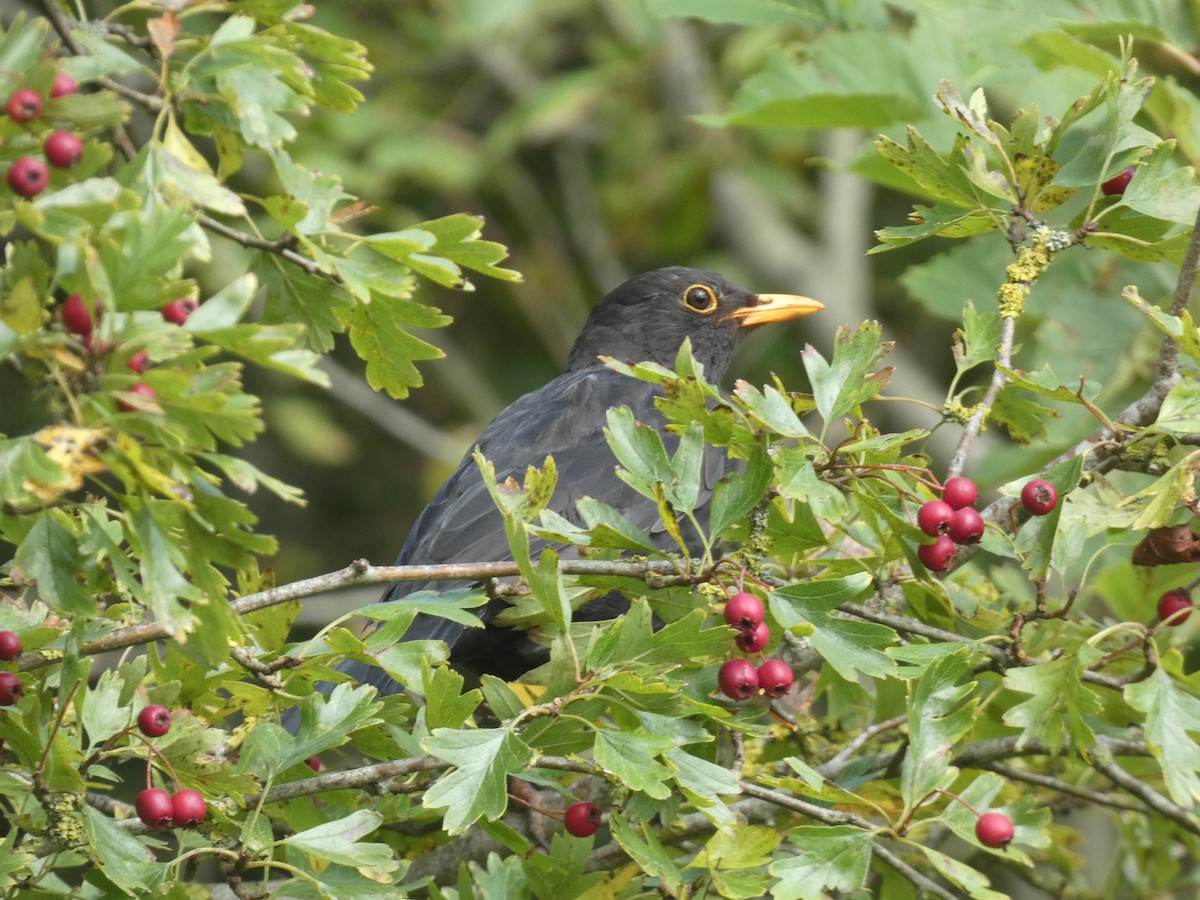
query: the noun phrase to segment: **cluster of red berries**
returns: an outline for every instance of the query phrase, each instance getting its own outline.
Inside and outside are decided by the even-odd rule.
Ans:
[[[151,828],[176,827],[194,827],[205,820],[207,812],[206,801],[200,793],[191,789],[181,789],[176,780],[176,792],[172,794],[162,788],[148,787],[139,793],[135,800],[135,808],[141,821]],[[152,704],[142,709],[137,720],[138,730],[147,738],[161,737],[169,732],[172,720],[170,711],[162,705]],[[147,785],[150,779],[150,767],[147,763]],[[151,744],[151,752],[157,752]]]
[[[727,697],[740,701],[749,699],[760,691],[772,698],[783,697],[793,685],[794,677],[791,668],[782,660],[774,658],[763,661],[757,668],[745,658],[734,658],[723,664],[718,674],[718,687]],[[760,653],[769,643],[770,631],[765,622],[765,611],[762,603],[754,594],[739,592],[730,597],[725,606],[725,617],[727,624],[736,629],[735,646],[745,654]]]
[[[957,475],[947,480],[943,487],[942,499],[928,501],[918,509],[917,522],[922,531],[936,539],[933,543],[920,545],[917,550],[919,558],[928,569],[935,572],[945,572],[953,565],[958,546],[979,543],[985,530],[985,523],[974,507],[978,494],[978,488],[972,479]]]
[[[100,317],[100,309],[95,309],[78,294],[70,294],[60,306],[58,312],[60,320],[67,331],[79,336],[89,351],[101,349],[94,332]],[[191,314],[200,304],[194,298],[181,298],[170,302],[159,309],[165,321],[181,326],[185,324]],[[150,365],[149,355],[145,350],[135,353],[125,365],[136,374],[141,375]],[[157,397],[156,390],[140,381],[128,388],[127,392],[151,401]],[[137,407],[127,399],[119,399],[117,405],[123,411],[134,411]]]
[[[45,190],[49,183],[49,171],[46,164],[65,170],[74,166],[83,158],[83,141],[71,131],[53,130],[43,140],[42,149],[46,160],[33,156],[22,156],[12,163],[6,175],[7,184],[14,193],[26,198],[32,198]],[[21,88],[11,93],[4,109],[11,120],[23,125],[28,125],[38,119],[42,112],[43,100],[37,92],[28,88]],[[76,93],[79,87],[73,78],[61,72],[56,75],[50,94],[54,98]]]
[[[0,706],[14,706],[23,698],[24,684],[16,674],[5,671],[0,673]],[[13,631],[0,631],[0,662],[10,662],[20,655],[22,651],[22,645],[19,637]]]
[[[946,572],[953,565],[958,546],[978,543],[982,538],[986,524],[974,507],[978,494],[978,488],[972,479],[961,476],[949,478],[943,487],[942,499],[927,501],[918,510],[917,523],[921,530],[936,540],[930,544],[923,544],[918,547],[918,555],[924,565],[932,572]],[[1046,516],[1056,508],[1059,494],[1053,484],[1040,479],[1034,479],[1024,485],[1020,496],[1021,504],[1033,516]]]

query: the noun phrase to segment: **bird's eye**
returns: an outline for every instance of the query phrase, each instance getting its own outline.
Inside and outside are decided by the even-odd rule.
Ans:
[[[694,284],[686,289],[682,296],[682,301],[685,306],[696,313],[707,315],[716,311],[718,304],[717,298],[713,290],[706,285]]]

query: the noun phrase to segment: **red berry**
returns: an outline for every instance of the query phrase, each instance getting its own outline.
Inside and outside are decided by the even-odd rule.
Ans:
[[[746,660],[738,658],[727,661],[720,669],[718,675],[718,685],[722,693],[734,700],[744,700],[749,698],[757,692],[759,687],[758,675],[753,665]]]
[[[564,818],[565,829],[573,836],[583,838],[595,834],[601,823],[601,813],[598,807],[593,802],[578,802],[567,808]]]
[[[1014,836],[1014,825],[1009,817],[1000,812],[989,812],[980,816],[976,824],[976,835],[981,844],[991,848],[998,849],[1006,848]]]
[[[39,95],[31,89],[20,89],[15,91],[9,96],[6,107],[7,114],[14,121],[20,123],[27,123],[37,118],[42,110],[42,101]]]
[[[162,705],[152,704],[142,709],[138,717],[138,726],[143,735],[150,737],[159,737],[166,734],[170,728],[172,719],[170,711]]]
[[[79,294],[71,294],[65,299],[60,308],[59,314],[65,328],[72,333],[82,336],[90,335],[94,328],[94,324],[90,308]]]
[[[8,662],[14,659],[22,653],[22,645],[19,637],[13,631],[0,631],[0,661]]]
[[[1172,619],[1169,624],[1175,626],[1180,625],[1190,617],[1193,602],[1189,591],[1185,588],[1177,588],[1163,594],[1158,602],[1157,610],[1159,618],[1164,621],[1173,615],[1184,610],[1189,610]]]
[[[181,298],[164,305],[161,309],[161,314],[165,320],[180,326],[184,325],[190,315],[200,304],[192,298]]]
[[[972,479],[961,476],[949,478],[943,487],[943,495],[942,499],[955,509],[974,505],[978,497],[978,488]]]
[[[56,98],[76,93],[78,92],[78,84],[75,79],[61,71],[56,74],[50,93],[51,98]]]
[[[83,143],[79,137],[70,132],[58,130],[51,133],[45,140],[43,144],[43,150],[49,163],[57,168],[69,168],[75,165],[83,158]]]
[[[944,534],[949,530],[951,519],[955,510],[950,504],[942,500],[933,500],[925,503],[918,509],[917,522],[922,531],[931,536],[936,536]]]
[[[740,650],[745,653],[757,653],[766,647],[770,639],[770,630],[765,623],[761,622],[751,630],[740,631],[735,637],[735,643]]]
[[[948,533],[951,540],[960,545],[966,545],[978,543],[984,534],[985,524],[980,514],[973,507],[964,507],[953,512]]]
[[[763,622],[765,612],[762,602],[754,595],[743,591],[730,597],[726,605],[724,615],[728,624],[741,630],[752,630]]]
[[[206,801],[199,792],[189,789],[177,791],[171,798],[172,818],[175,826],[185,828],[192,827],[204,821],[206,814]]]
[[[171,823],[173,815],[173,805],[171,796],[168,792],[160,788],[147,788],[139,793],[135,800],[135,807],[142,822],[152,828],[159,828],[168,827]]]
[[[1034,480],[1025,484],[1021,492],[1021,503],[1027,511],[1036,516],[1044,516],[1054,510],[1057,504],[1058,496],[1056,488],[1048,482],[1043,480]]]
[[[129,388],[126,393],[138,395],[148,400],[152,400],[157,397],[157,392],[151,387],[142,382],[138,382]],[[134,411],[140,407],[124,399],[118,399],[117,405],[120,410],[127,412]]]
[[[10,706],[15,705],[23,698],[24,688],[23,683],[18,676],[10,672],[0,672],[0,706]]]
[[[315,772],[319,772],[321,768],[321,763],[319,755],[314,755],[306,760],[306,764]]]
[[[133,355],[126,363],[126,367],[137,374],[142,374],[148,367],[150,362],[148,352],[144,350]]]
[[[955,543],[946,534],[937,537],[934,543],[921,545],[917,548],[918,556],[927,569],[934,572],[944,572],[949,570],[953,564],[957,550]]]
[[[1100,184],[1101,192],[1107,196],[1122,196],[1131,181],[1136,169],[1132,166],[1127,166],[1121,172]]]
[[[21,157],[12,163],[7,173],[6,180],[8,185],[14,193],[26,198],[31,198],[41,193],[48,186],[49,180],[48,170],[45,163],[38,159],[31,157]]]
[[[794,681],[794,676],[790,667],[786,663],[779,659],[772,658],[765,661],[757,670],[759,686],[768,697],[779,698],[785,695],[790,689]]]

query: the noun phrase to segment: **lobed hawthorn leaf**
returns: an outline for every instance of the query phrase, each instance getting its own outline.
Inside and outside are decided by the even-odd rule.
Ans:
[[[393,880],[389,874],[400,868],[391,848],[384,843],[365,843],[359,840],[374,831],[383,823],[383,816],[374,810],[358,809],[342,818],[326,822],[282,839],[278,843],[299,849],[313,857],[336,864],[353,867],[360,873],[378,882],[389,883]]]
[[[532,760],[530,748],[518,737],[506,729],[483,729],[460,731],[442,728],[434,731],[422,741],[422,748],[428,753],[451,764],[453,768],[441,777],[425,794],[423,802],[428,809],[446,809],[443,825],[450,835],[458,834],[481,818],[496,819],[502,815],[507,807],[507,776],[522,773]]]
[[[671,893],[679,897],[684,887],[683,875],[672,854],[664,847],[646,821],[635,823],[622,814],[615,812],[610,816],[609,825],[614,839],[643,872],[652,877],[660,879],[664,887]]]
[[[1035,739],[1043,740],[1056,755],[1068,740],[1075,752],[1086,752],[1095,742],[1094,734],[1086,719],[1100,713],[1102,704],[1089,687],[1082,682],[1082,672],[1104,654],[1099,650],[1084,643],[1072,654],[1031,667],[1007,669],[1004,678],[1005,687],[1031,696],[1005,711],[1003,719],[1006,724],[1023,729],[1017,743],[1022,746]]]
[[[862,403],[879,395],[888,382],[891,368],[874,370],[894,344],[881,340],[881,327],[878,322],[867,321],[852,333],[846,326],[840,326],[835,337],[833,359],[828,363],[812,345],[807,345],[802,353],[803,363],[813,388],[813,396],[818,412],[828,422],[855,411]]]
[[[812,628],[809,638],[814,648],[835,672],[848,681],[855,681],[860,673],[875,677],[887,677],[895,672],[895,663],[880,648],[896,641],[896,633],[886,626],[854,620],[833,614],[839,605],[857,598],[871,588],[871,575],[863,572],[840,578],[816,579],[786,586],[771,592],[768,598],[771,615],[782,627],[792,630],[808,626]]]
[[[602,885],[611,878],[611,873],[600,871],[583,874],[591,854],[592,842],[557,833],[551,837],[549,853],[529,853],[523,860],[524,873],[535,897],[574,897],[581,898],[592,896],[589,892],[602,890]]]
[[[800,826],[788,832],[788,841],[795,846],[792,853],[782,850],[776,854],[768,870],[777,879],[771,887],[770,896],[778,900],[821,900],[832,891],[854,893],[864,889],[871,859],[872,834],[866,830],[850,826]]]
[[[977,312],[973,303],[968,299],[963,307],[962,328],[957,330],[955,334],[953,350],[957,372],[961,373],[981,363],[993,360],[998,350],[1001,334],[1001,322],[997,311],[991,310]]]
[[[916,846],[920,850],[939,873],[963,890],[973,900],[1010,900],[1010,895],[990,889],[990,881],[985,874],[961,861],[919,842]]]
[[[355,315],[364,328],[372,328],[370,320],[354,307],[353,299],[346,289],[323,278],[307,273],[293,266],[280,266],[274,255],[264,252],[258,256],[252,270],[262,285],[267,300],[262,318],[268,323],[300,322],[307,328],[309,344],[318,352],[324,353],[333,349],[333,334],[342,332],[347,324],[342,319]]]
[[[145,892],[162,883],[168,876],[169,867],[153,861],[145,845],[110,817],[86,804],[83,804],[83,825],[87,838],[87,851],[98,871],[112,885],[130,897],[146,896]]]
[[[375,294],[369,304],[358,304],[340,313],[348,325],[351,342],[356,352],[366,363],[366,378],[373,389],[386,391],[395,399],[407,397],[410,389],[423,385],[423,377],[414,364],[420,361],[443,358],[444,352],[408,331],[403,326],[424,327],[439,327],[451,321],[434,311],[431,319],[430,308],[401,298]]]
[[[951,771],[950,762],[956,744],[972,727],[978,698],[973,696],[974,682],[959,683],[970,676],[968,651],[964,649],[942,657],[932,662],[919,677],[910,682],[907,712],[910,742],[901,765],[900,785],[906,811],[914,809],[934,788],[939,787]]]
[[[26,578],[36,583],[38,596],[52,608],[67,613],[89,616],[96,611],[95,601],[80,585],[78,578],[82,564],[76,537],[66,522],[65,514],[57,510],[49,510],[36,514],[35,521],[16,550],[12,565]]]
[[[1173,800],[1188,809],[1200,802],[1200,745],[1194,735],[1200,735],[1200,699],[1185,691],[1178,682],[1181,677],[1182,659],[1173,649],[1163,656],[1161,663],[1147,679],[1127,685],[1124,690],[1126,701],[1145,716],[1145,730],[1148,747],[1161,767],[1168,792]]]
[[[675,742],[673,738],[663,736],[615,731],[601,731],[596,734],[593,757],[598,765],[616,776],[632,790],[642,792],[651,797],[661,800],[670,796],[671,791],[667,783],[672,774],[669,768],[657,760],[657,756],[674,748]]]

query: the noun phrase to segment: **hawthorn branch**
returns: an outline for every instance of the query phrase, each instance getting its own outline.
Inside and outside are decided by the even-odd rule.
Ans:
[[[1194,834],[1200,835],[1200,821],[1185,809],[1171,801],[1137,778],[1127,772],[1114,762],[1110,753],[1098,754],[1092,763],[1093,767],[1116,784],[1135,796],[1153,811],[1169,819]]]
[[[513,578],[521,575],[516,563],[511,561],[413,566],[373,566],[365,560],[358,560],[343,569],[269,589],[231,601],[230,606],[234,614],[243,615],[287,602],[346,587],[373,584],[453,580],[475,581],[496,578]],[[558,567],[562,574],[601,577],[624,577],[640,579],[653,587],[703,583],[711,578],[712,568],[699,568],[699,561],[652,560],[648,561],[608,560],[561,560]],[[149,622],[123,628],[82,644],[78,653],[86,656],[176,637],[173,629],[163,623]],[[28,652],[20,657],[19,671],[39,669],[56,661],[56,657],[39,652]]]

